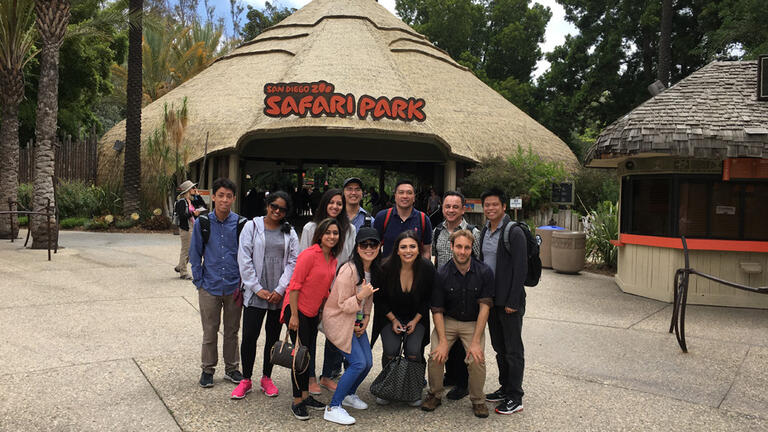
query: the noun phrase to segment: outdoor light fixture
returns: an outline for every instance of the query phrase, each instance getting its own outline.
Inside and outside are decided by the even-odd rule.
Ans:
[[[655,96],[661,93],[665,90],[666,90],[666,86],[659,80],[656,80],[655,82],[648,86],[648,90],[651,95]]]
[[[118,153],[120,153],[123,149],[125,144],[124,141],[118,140],[116,140],[113,146],[113,149]]]

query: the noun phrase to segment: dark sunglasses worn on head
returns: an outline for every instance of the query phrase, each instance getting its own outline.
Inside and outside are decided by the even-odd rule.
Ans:
[[[272,210],[277,212],[278,211],[284,213],[286,213],[288,209],[286,207],[282,207],[274,203],[270,203],[269,205]]]
[[[358,246],[362,249],[374,249],[378,247],[379,247],[380,243],[376,241],[362,241],[364,242],[358,243]]]

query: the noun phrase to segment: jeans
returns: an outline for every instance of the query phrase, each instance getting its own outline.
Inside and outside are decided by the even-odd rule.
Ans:
[[[524,306],[515,313],[507,314],[503,306],[494,306],[491,310],[489,317],[489,331],[492,345],[495,351],[499,372],[499,383],[504,394],[508,398],[521,403],[524,393],[522,385],[524,370],[524,348],[521,334],[524,314]]]
[[[331,401],[329,406],[340,406],[343,400],[346,396],[355,394],[357,389],[362,382],[371,370],[373,362],[370,344],[367,334],[365,333],[359,337],[353,334],[352,338],[351,351],[348,355],[337,349],[349,363],[347,368],[339,380]]]
[[[384,366],[393,358],[399,355],[401,346],[402,334],[395,334],[391,324],[386,324],[381,331],[381,336],[383,351],[382,366]],[[405,338],[404,354],[408,359],[420,361],[423,357],[423,348],[422,343],[425,332],[425,328],[421,323],[417,323],[413,332]]]
[[[317,331],[319,321],[317,316],[313,317],[308,317],[298,311],[299,321],[299,325],[298,332],[290,331],[290,336],[293,343],[296,344],[297,333],[302,345],[307,346],[310,353],[314,352],[316,343]],[[293,397],[301,399],[303,391],[308,391],[309,381],[309,371],[311,364],[304,373],[297,373],[295,379],[291,371],[291,380],[293,393]],[[287,305],[284,314],[284,321],[288,323],[291,316],[291,307]]]
[[[323,365],[321,377],[327,377],[329,378],[335,375],[337,371],[340,371],[344,358],[342,352],[329,341],[326,339],[323,356]],[[315,367],[314,354],[313,356],[310,365],[311,372],[309,377],[315,377]]]
[[[243,376],[247,379],[251,379],[255,360],[257,342],[260,335],[262,325],[266,315],[266,321],[265,328],[266,338],[263,351],[263,361],[262,374],[267,377],[271,377],[273,366],[270,360],[270,353],[274,344],[279,338],[281,329],[280,318],[280,309],[270,310],[254,307],[245,307],[243,311],[242,326],[241,357],[243,369]]]

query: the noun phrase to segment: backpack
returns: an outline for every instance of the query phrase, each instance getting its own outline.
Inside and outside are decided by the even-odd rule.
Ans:
[[[437,239],[444,227],[443,223],[439,223],[433,230],[432,243],[432,249],[434,253],[435,259],[435,267],[439,268],[437,249]],[[467,223],[466,229],[473,233],[474,237],[474,231],[477,227],[474,225]],[[471,256],[476,258],[474,251],[474,247]]]
[[[539,253],[540,248],[538,243],[532,234],[527,224],[523,222],[512,221],[504,227],[502,234],[503,244],[505,249],[510,255],[513,253],[510,239],[511,231],[516,226],[522,230],[526,240],[527,252],[527,266],[528,266],[526,279],[523,284],[529,287],[533,287],[537,285],[540,279],[542,271],[542,264]],[[484,228],[481,234],[481,248],[487,229],[488,228]]]
[[[210,221],[207,215],[202,215],[198,217],[196,223],[200,223],[200,230],[203,241],[202,245],[203,249],[201,255],[205,254],[204,253],[205,247],[210,237]],[[241,232],[248,220],[248,219],[242,216],[239,216],[236,233],[238,245]]]
[[[390,207],[387,211],[384,222],[382,230],[382,237],[386,230],[391,216],[393,212],[394,207]],[[422,244],[423,242],[423,237],[425,229],[426,224],[425,223],[425,214],[426,213],[419,211],[421,218],[421,230]]]

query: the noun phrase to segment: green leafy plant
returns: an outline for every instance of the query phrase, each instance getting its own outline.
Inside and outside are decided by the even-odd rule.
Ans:
[[[485,159],[463,180],[462,189],[465,195],[471,197],[479,197],[482,192],[493,187],[499,188],[506,193],[509,198],[519,196],[523,199],[523,215],[534,212],[548,205],[550,201],[552,184],[563,181],[568,174],[560,162],[545,161],[531,149],[525,150],[519,146],[517,152],[504,158],[500,157]]]
[[[587,214],[589,210],[597,207],[599,203],[606,201],[617,202],[619,197],[619,182],[615,169],[582,168],[576,174],[574,178],[574,186],[576,197],[575,209],[582,214]]]
[[[18,219],[18,223],[20,227],[23,227],[28,226],[28,216],[19,216]]]
[[[60,228],[65,229],[70,229],[83,226],[90,221],[88,218],[80,217],[72,217],[68,218],[60,220]]]
[[[587,257],[598,263],[616,270],[618,251],[617,247],[610,242],[618,238],[618,204],[610,201],[603,201],[597,205],[596,209],[590,210],[584,220],[586,233],[586,251]]]
[[[109,214],[120,214],[122,207],[122,200],[119,190],[113,185],[109,184],[100,186],[90,185],[80,181],[72,181],[70,182],[62,182],[57,187],[57,202],[60,218],[64,219],[72,217],[85,217],[87,218]]]
[[[131,228],[137,225],[137,221],[135,221],[129,218],[122,218],[117,220],[116,220],[114,224],[116,228],[122,229],[126,229]]]
[[[32,198],[34,194],[34,187],[32,183],[21,183],[18,187],[18,191],[17,200],[21,207],[28,210],[31,210],[32,202]],[[5,208],[1,210],[8,210],[6,202]]]

